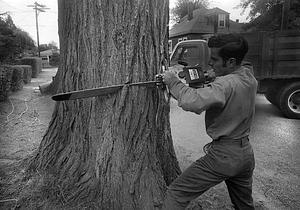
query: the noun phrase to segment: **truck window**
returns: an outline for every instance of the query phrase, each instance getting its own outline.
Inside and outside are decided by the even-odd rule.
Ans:
[[[194,46],[182,45],[183,46],[179,46],[174,53],[174,54],[171,60],[171,66],[178,64],[178,61],[182,61],[187,62],[189,66],[193,66],[197,64],[200,64],[201,55],[200,54],[200,50],[198,46]]]

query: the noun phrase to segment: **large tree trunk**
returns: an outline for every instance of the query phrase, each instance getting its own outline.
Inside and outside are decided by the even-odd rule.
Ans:
[[[39,170],[55,175],[55,184],[58,186],[65,205],[75,205],[86,201],[96,206],[100,209],[150,209],[160,209],[166,188],[177,176],[180,172],[172,143],[169,119],[169,104],[165,100],[161,91],[154,88],[138,87],[124,87],[122,91],[103,97],[98,97],[57,103],[48,129],[41,143],[33,165]],[[61,92],[91,88],[128,82],[155,80],[155,75],[161,72],[162,64],[168,53],[167,47],[168,33],[168,0],[64,0],[59,0],[59,32],[62,63],[60,67],[62,80],[59,86]]]

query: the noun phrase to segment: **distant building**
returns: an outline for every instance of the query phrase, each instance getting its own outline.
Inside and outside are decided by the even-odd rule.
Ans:
[[[176,44],[181,41],[193,39],[204,39],[206,40],[214,34],[219,33],[242,32],[243,30],[242,28],[243,24],[238,22],[239,20],[234,21],[230,20],[230,14],[222,9],[215,7],[217,8],[210,9],[202,8],[194,10],[193,12],[181,19],[179,23],[175,24],[169,31],[169,51],[171,51]]]
[[[50,50],[41,51],[40,54],[42,61],[42,67],[50,67],[49,61],[50,63],[51,55],[52,57],[54,53],[58,53],[59,55],[59,50],[53,49],[48,49]]]

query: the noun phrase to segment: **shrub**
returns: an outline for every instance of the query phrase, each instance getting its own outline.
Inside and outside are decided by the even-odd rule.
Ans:
[[[23,79],[23,73],[24,71],[22,67],[18,66],[10,66],[11,69],[12,67],[13,73],[11,86],[11,90],[14,91],[20,90],[22,89],[24,84]]]
[[[0,68],[0,101],[5,101],[7,99],[9,91],[10,91],[11,87],[13,72],[12,68],[9,67],[11,66],[5,65],[1,65]]]
[[[32,67],[29,65],[15,65],[15,67],[19,67],[23,68],[23,80],[25,84],[29,83],[31,82],[32,72]]]
[[[21,59],[21,63],[24,65],[30,65],[32,68],[32,77],[35,78],[36,78],[41,71],[42,69],[42,62],[41,58],[35,57],[26,57]]]

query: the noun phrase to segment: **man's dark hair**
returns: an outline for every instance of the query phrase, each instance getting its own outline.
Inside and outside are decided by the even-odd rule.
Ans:
[[[241,64],[241,63],[245,56],[248,51],[248,43],[241,35],[237,34],[219,34],[221,35],[213,36],[211,37],[208,42],[208,46],[211,48],[220,48],[219,55],[221,57],[222,57],[224,62],[231,58],[235,58],[238,65]]]

